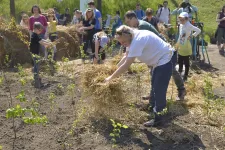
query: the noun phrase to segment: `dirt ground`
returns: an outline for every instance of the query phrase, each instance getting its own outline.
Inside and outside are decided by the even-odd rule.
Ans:
[[[15,144],[15,150],[109,150],[113,149],[124,150],[225,150],[225,122],[224,107],[217,111],[220,106],[216,105],[206,107],[202,90],[205,77],[208,73],[214,87],[219,87],[224,83],[225,75],[224,57],[219,55],[214,45],[209,45],[209,54],[212,66],[204,68],[199,67],[201,72],[196,73],[193,69],[191,76],[186,84],[188,94],[184,102],[177,102],[173,100],[176,96],[176,88],[172,80],[168,92],[168,102],[169,114],[168,119],[165,124],[159,127],[147,128],[143,127],[143,123],[148,120],[149,115],[147,111],[143,111],[141,106],[145,106],[148,102],[144,102],[139,98],[149,92],[149,82],[148,69],[138,74],[141,80],[141,85],[137,85],[137,74],[125,73],[122,78],[124,82],[124,88],[123,92],[126,97],[127,103],[123,110],[118,107],[116,111],[107,110],[113,115],[119,114],[119,122],[128,126],[128,129],[121,129],[120,138],[117,139],[116,148],[111,147],[113,146],[110,135],[113,129],[112,125],[109,120],[110,118],[95,115],[91,103],[92,97],[86,95],[84,90],[81,85],[82,72],[89,64],[82,65],[81,60],[75,60],[64,64],[60,62],[60,70],[54,76],[50,76],[44,73],[42,75],[42,79],[45,85],[43,89],[35,89],[31,84],[32,73],[30,67],[25,68],[27,84],[23,86],[19,83],[20,77],[14,69],[7,70],[5,73],[8,81],[0,85],[0,144],[4,150],[9,150],[13,149],[13,141]],[[20,104],[19,100],[15,98],[22,89],[26,92],[26,98],[30,101],[20,106],[27,107],[34,98],[39,104],[39,112],[48,117],[48,122],[46,126],[38,125],[28,125],[23,123],[20,118],[15,119],[15,124],[17,133],[17,137],[15,141],[12,125],[12,119],[6,119],[6,111],[9,107],[10,102],[10,90],[13,100],[13,105]],[[68,93],[68,85],[75,84],[75,88],[72,95]],[[56,95],[53,104],[49,99],[50,92]],[[69,134],[72,129],[73,135]],[[4,74],[1,72],[0,77]]]

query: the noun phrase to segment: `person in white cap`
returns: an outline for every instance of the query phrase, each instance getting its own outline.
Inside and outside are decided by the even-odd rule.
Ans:
[[[192,37],[196,37],[201,31],[200,29],[192,25],[189,21],[189,16],[187,12],[182,12],[179,16],[180,25],[179,28],[179,35],[177,43],[178,51],[178,57],[179,71],[181,75],[183,69],[183,65],[185,65],[185,73],[183,79],[185,82],[187,79],[187,78],[189,70],[190,65],[189,60],[190,55],[192,55],[192,47],[190,41],[190,40]],[[194,30],[194,34],[193,32]]]

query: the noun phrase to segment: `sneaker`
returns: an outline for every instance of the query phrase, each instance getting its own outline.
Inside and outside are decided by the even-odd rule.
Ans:
[[[144,126],[147,127],[154,127],[158,125],[158,123],[154,120],[156,119],[151,119],[151,120],[144,123]]]
[[[161,125],[163,120],[164,119],[154,119],[156,118],[152,119],[151,120],[144,123],[143,125],[146,127],[156,127]],[[160,116],[160,118],[161,118],[161,117]]]
[[[186,90],[185,89],[183,90],[178,92],[178,95],[176,99],[177,101],[181,101],[185,99],[184,98],[186,94]]]
[[[144,96],[143,95],[142,100],[150,100],[150,95],[146,96]]]

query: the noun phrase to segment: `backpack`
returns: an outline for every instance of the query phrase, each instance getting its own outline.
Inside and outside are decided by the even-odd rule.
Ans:
[[[158,18],[160,18],[162,12],[162,8],[160,8],[160,12]],[[168,7],[169,13],[170,15],[170,9]],[[158,9],[157,12],[158,14]]]

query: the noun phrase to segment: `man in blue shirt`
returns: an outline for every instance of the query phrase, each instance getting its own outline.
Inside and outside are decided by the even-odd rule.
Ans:
[[[134,11],[138,19],[141,20],[145,17],[145,13],[141,8],[139,2],[136,6],[136,10]]]
[[[88,7],[93,9],[95,13],[96,24],[95,25],[95,33],[96,33],[102,30],[102,17],[101,12],[97,9],[96,9],[94,1],[90,1],[88,4]]]

